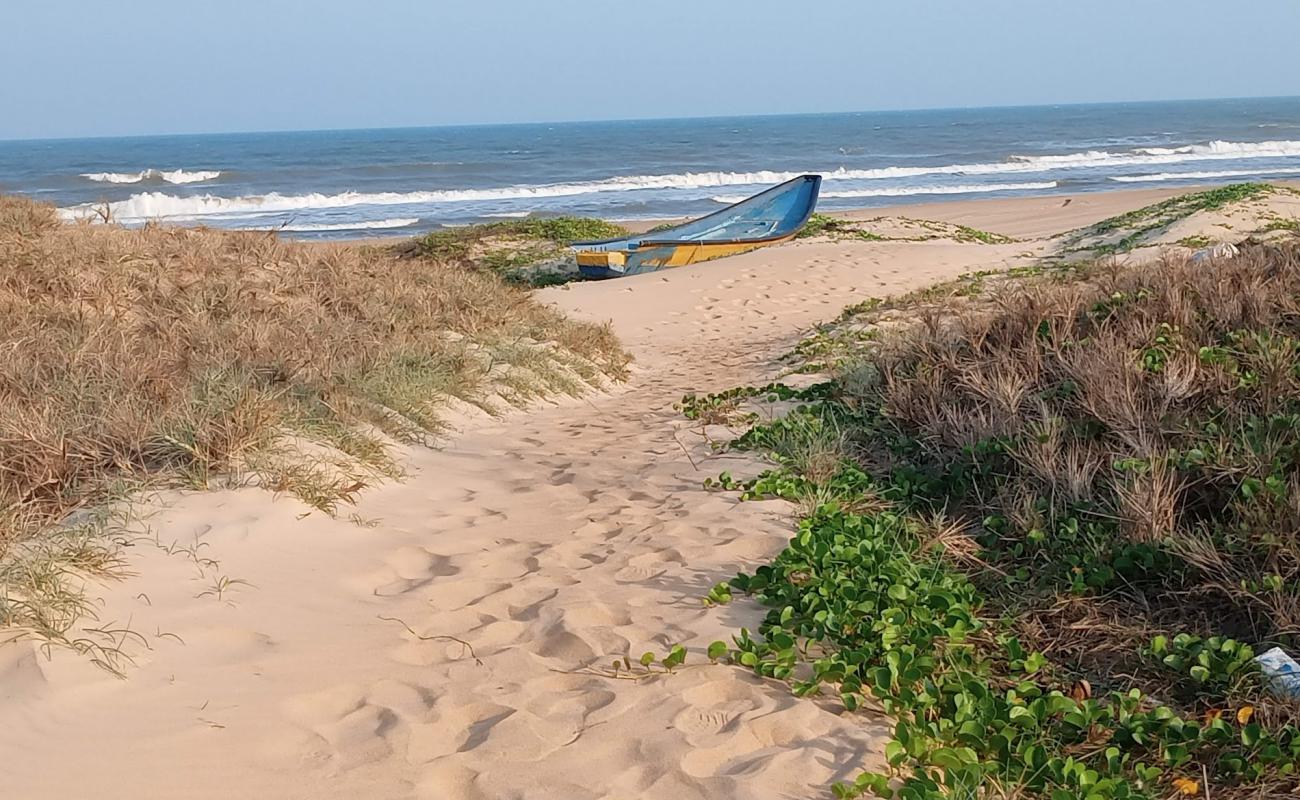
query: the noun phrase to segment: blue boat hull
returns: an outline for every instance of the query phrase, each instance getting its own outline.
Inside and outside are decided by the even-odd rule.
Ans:
[[[579,269],[586,276],[596,278],[618,277],[691,264],[745,252],[792,239],[805,224],[815,208],[821,182],[820,175],[805,175],[771,188],[713,214],[667,229],[630,237],[572,244]]]

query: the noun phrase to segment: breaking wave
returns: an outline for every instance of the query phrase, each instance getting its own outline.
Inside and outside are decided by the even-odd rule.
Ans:
[[[1014,183],[937,186],[896,187],[891,188],[829,191],[821,193],[820,197],[835,198],[850,198],[884,196],[908,196],[915,195],[985,193],[1009,191],[1054,189],[1058,186],[1057,181]]]
[[[1279,175],[1300,174],[1300,168],[1288,168],[1274,169],[1264,168],[1255,170],[1234,170],[1179,172],[1172,172],[1125,176],[1112,176],[1110,180],[1118,182],[1130,183],[1155,182],[1190,179],[1205,179],[1258,176],[1265,175]]]
[[[107,205],[113,218],[126,223],[155,219],[197,218],[218,215],[285,212],[309,209],[332,209],[368,205],[413,205],[522,200],[644,190],[703,189],[773,184],[799,177],[804,172],[766,171],[746,172],[723,171],[621,176],[593,181],[408,192],[345,192],[337,194],[270,194],[228,197],[207,194],[184,197],[158,192],[144,192]],[[868,181],[946,175],[970,176],[1045,173],[1074,169],[1173,164],[1188,162],[1300,156],[1300,140],[1247,143],[1216,141],[1210,143],[1167,148],[1143,148],[1119,152],[1094,150],[1062,155],[1013,156],[1002,162],[920,166],[897,166],[867,169],[838,169],[821,172],[826,181]],[[945,187],[945,191],[922,191],[907,187],[885,187],[878,189],[852,189],[859,194],[838,194],[846,197],[889,196],[1011,190],[1007,189]],[[220,172],[177,172],[156,172],[163,181],[186,183],[217,177]],[[94,217],[101,204],[84,204],[63,209],[61,213],[68,218]],[[124,182],[136,182],[136,175],[113,174]],[[836,197],[837,193],[828,187],[823,196]],[[138,180],[145,180],[153,170],[146,170]],[[1026,185],[1021,188],[1051,188]]]
[[[94,182],[121,184],[133,184],[153,180],[179,185],[213,180],[219,177],[223,173],[213,170],[204,170],[196,171],[147,169],[136,173],[113,173],[109,172],[93,173],[82,173],[82,177]]]
[[[854,198],[984,193],[1025,190],[1039,190],[1056,188],[1059,184],[1054,181],[1040,182],[971,185],[896,187],[869,189],[825,191],[820,193],[819,198]],[[715,202],[731,204],[747,199],[745,195],[724,195],[709,198]]]
[[[1139,148],[1137,152],[1152,155],[1179,155],[1183,154],[1227,156],[1232,157],[1269,157],[1295,155],[1300,154],[1300,141],[1233,142],[1216,140],[1205,144],[1196,144],[1170,148]]]
[[[1097,167],[1261,158],[1280,158],[1300,156],[1300,141],[1284,140],[1246,143],[1221,141],[1175,147],[1149,147],[1120,152],[1092,150],[1078,153],[1037,156],[1010,156],[1012,164],[1029,169],[1049,169],[1079,167]]]
[[[332,223],[313,223],[291,224],[264,229],[290,232],[316,232],[379,229],[391,229],[407,227],[420,222],[419,218],[396,218],[384,220]]]

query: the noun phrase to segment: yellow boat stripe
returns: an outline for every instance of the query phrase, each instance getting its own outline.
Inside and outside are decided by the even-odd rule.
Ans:
[[[747,252],[767,246],[787,242],[795,238],[793,234],[782,238],[759,242],[726,242],[714,243],[704,242],[677,245],[666,257],[647,260],[640,263],[644,266],[659,267],[678,267]],[[626,260],[626,254],[622,251],[580,251],[575,254],[578,265],[603,267],[613,265],[622,265]]]

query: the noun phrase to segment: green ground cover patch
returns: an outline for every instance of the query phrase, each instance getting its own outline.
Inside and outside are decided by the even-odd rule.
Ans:
[[[1295,704],[1270,693],[1253,656],[1273,646],[1300,648],[1300,543],[1300,415],[1300,249],[1254,245],[1212,269],[1176,261],[1132,271],[1111,267],[1026,270],[987,293],[927,295],[862,304],[840,318],[861,335],[841,342],[831,364],[814,336],[793,361],[818,363],[829,379],[807,389],[737,388],[721,396],[689,397],[688,411],[742,398],[796,402],[783,416],[755,415],[731,446],[762,452],[774,466],[752,481],[722,475],[708,485],[749,498],[783,497],[802,510],[797,532],[774,561],[713,588],[709,604],[749,594],[769,609],[762,625],[710,650],[804,694],[830,694],[849,709],[871,708],[894,719],[894,738],[884,752],[890,768],[834,787],[840,797],[947,798],[1248,798],[1288,796],[1300,787],[1300,731]]]
[[[1143,244],[1146,238],[1181,220],[1200,212],[1216,211],[1240,203],[1264,198],[1276,192],[1293,190],[1262,183],[1240,183],[1178,196],[1109,218],[1067,235],[1064,241],[1065,250],[1087,250],[1096,255],[1108,255],[1126,253]]]
[[[404,252],[439,261],[492,271],[512,283],[531,286],[553,285],[580,278],[575,266],[569,263],[567,246],[573,242],[614,238],[627,235],[628,231],[621,226],[600,219],[580,217],[555,217],[510,220],[436,231],[414,240],[411,244],[403,246]]]

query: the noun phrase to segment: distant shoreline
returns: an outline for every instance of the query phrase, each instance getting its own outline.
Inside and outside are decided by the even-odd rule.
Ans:
[[[156,220],[229,229],[281,230],[307,240],[377,238],[536,215],[645,220],[704,216],[763,189],[810,172],[824,176],[820,204],[823,213],[991,198],[1010,198],[1198,186],[1206,183],[1290,179],[1300,177],[1300,99],[1253,99],[1128,105],[843,114],[492,127],[231,135],[182,138],[0,143],[0,188],[58,206],[63,218],[96,218],[105,212],[127,225]]]
[[[819,210],[824,215],[844,219],[866,219],[874,217],[910,217],[965,224],[973,220],[985,223],[990,217],[1003,220],[1010,230],[1000,232],[1012,235],[1028,235],[1039,233],[1059,220],[1065,221],[1076,218],[1080,209],[1097,208],[1116,213],[1192,192],[1202,191],[1227,184],[1217,183],[1186,186],[1081,192],[1071,195],[1051,194],[1011,197],[980,197],[884,206],[868,206],[847,209]],[[323,243],[388,245],[406,241],[426,234],[410,235],[358,236],[333,239]],[[680,216],[651,219],[608,219],[636,233],[642,233],[661,224],[684,221],[692,217]],[[1300,180],[1275,180],[1258,182],[1300,188]]]
[[[159,133],[133,133],[125,132],[75,136],[69,135],[0,137],[0,146],[13,143],[44,143],[138,140],[152,141],[215,136],[289,136],[301,134],[327,134],[453,130],[509,127],[524,128],[598,124],[613,125],[653,122],[697,122],[787,118],[794,119],[846,115],[887,115],[1020,110],[1134,107],[1153,105],[1184,105],[1263,101],[1300,101],[1300,95],[1262,95],[1106,101],[1077,101],[1057,103],[1003,104],[980,106],[936,106],[898,108],[832,110],[786,113],[756,113],[725,115],[626,117],[607,119],[548,119],[511,122],[459,122],[371,127],[358,127],[207,131],[174,131]]]

